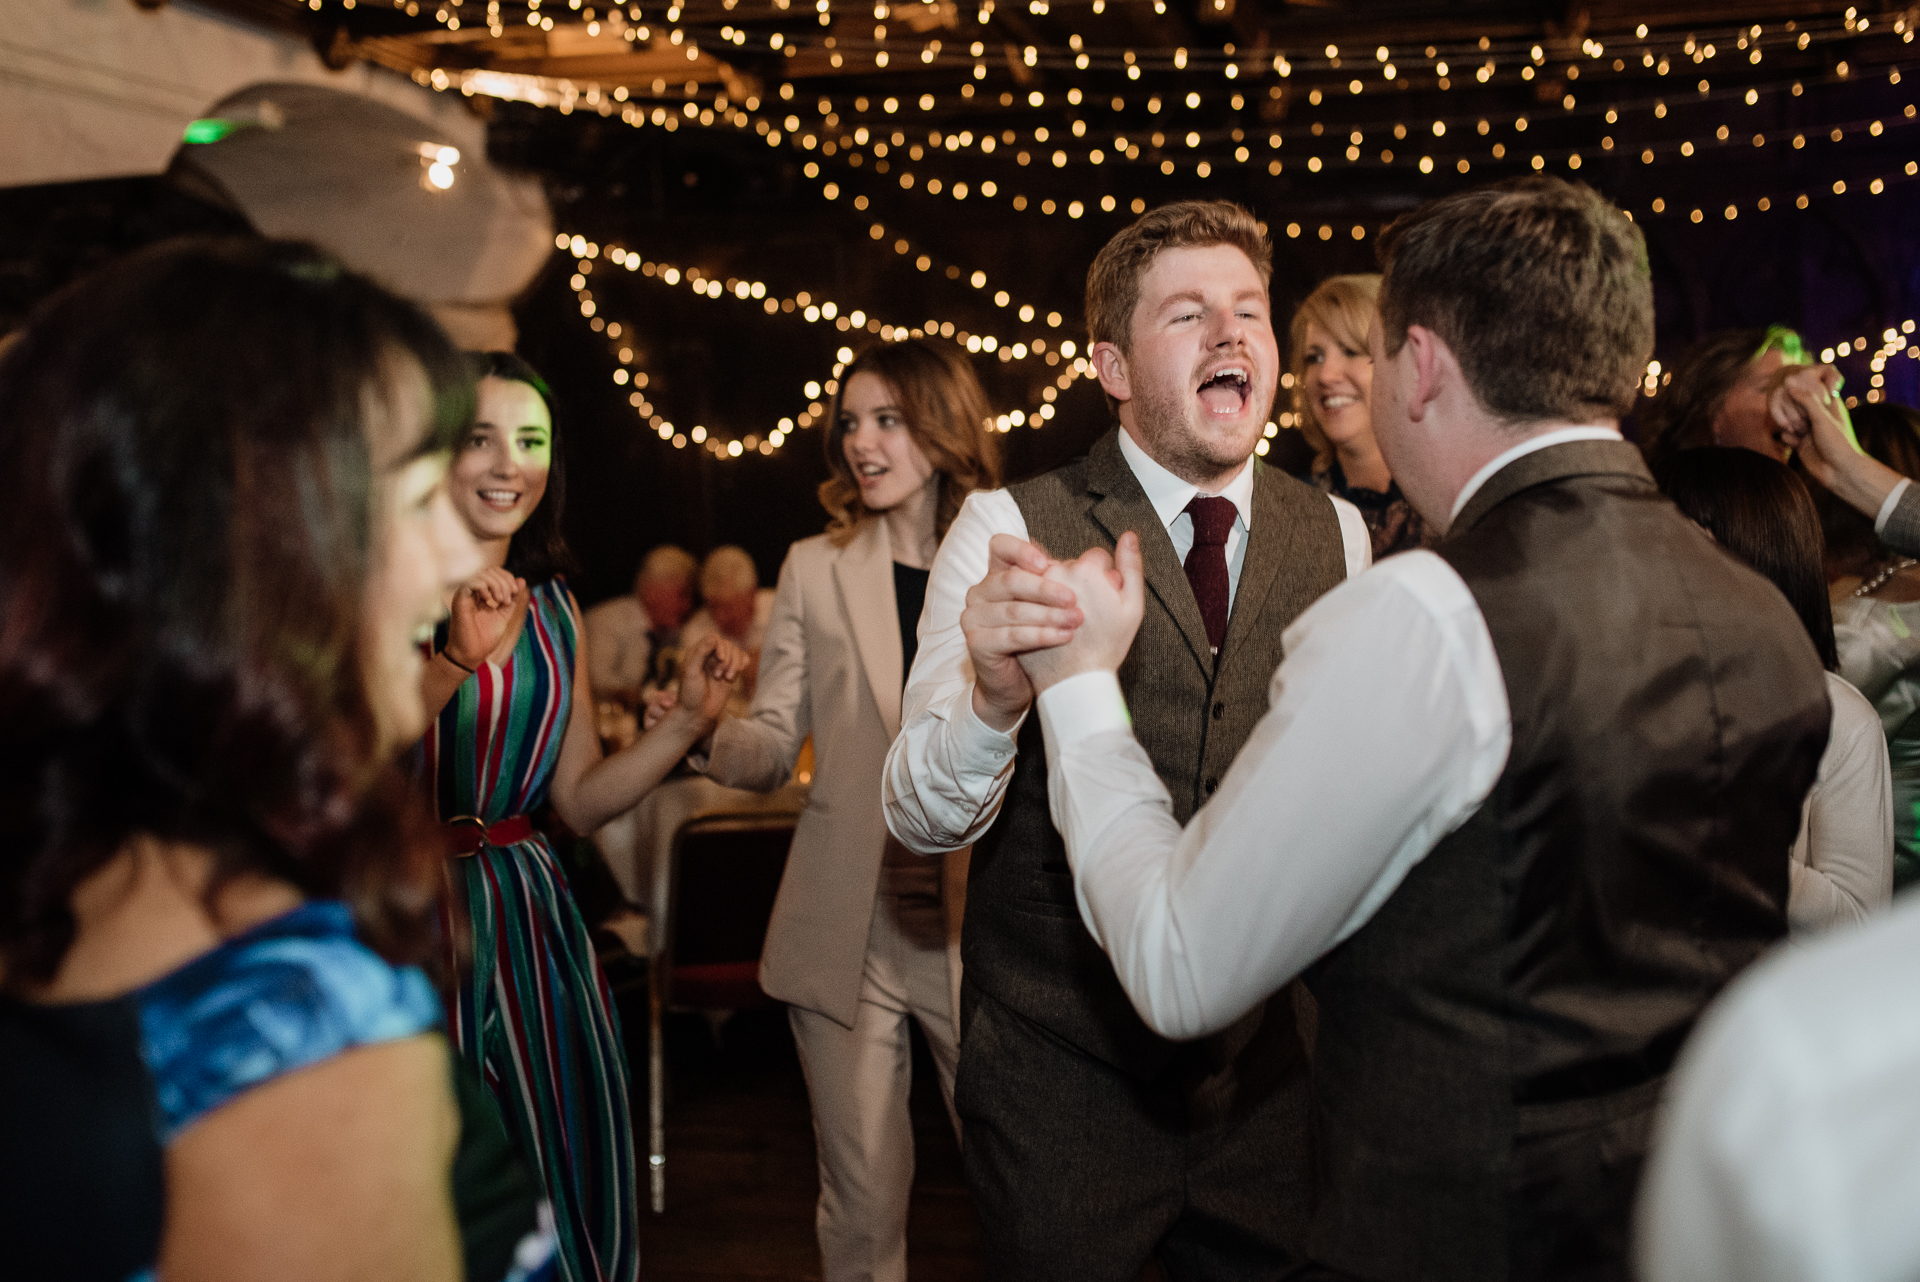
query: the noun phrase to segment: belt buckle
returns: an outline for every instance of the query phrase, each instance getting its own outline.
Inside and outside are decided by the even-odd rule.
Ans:
[[[456,834],[457,843],[454,852],[459,857],[470,857],[487,843],[488,825],[484,819],[473,815],[459,815],[445,821],[447,827]],[[471,840],[473,845],[465,845],[465,840]]]

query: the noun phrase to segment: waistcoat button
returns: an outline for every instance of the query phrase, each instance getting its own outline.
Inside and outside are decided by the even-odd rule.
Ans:
[[[1217,777],[1208,777],[1204,782],[1204,791],[1210,797],[1216,790],[1218,785],[1218,781]]]
[[[1212,713],[1213,719],[1218,720],[1222,718],[1225,708],[1224,702],[1216,701],[1212,708]]]

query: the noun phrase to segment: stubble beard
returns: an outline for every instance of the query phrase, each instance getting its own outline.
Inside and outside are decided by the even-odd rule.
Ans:
[[[1252,453],[1261,435],[1257,427],[1247,429],[1243,442],[1205,433],[1195,419],[1196,411],[1192,390],[1183,386],[1175,388],[1155,388],[1134,397],[1135,419],[1154,459],[1182,479],[1217,476],[1240,468]],[[1263,423],[1270,415],[1272,400],[1269,396],[1265,413],[1254,415],[1253,423]],[[1249,408],[1258,391],[1257,387],[1250,390]]]

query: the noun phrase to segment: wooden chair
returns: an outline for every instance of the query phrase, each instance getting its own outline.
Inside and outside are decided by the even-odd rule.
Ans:
[[[758,986],[758,969],[762,946],[799,813],[795,811],[700,816],[687,821],[675,832],[670,857],[655,864],[652,902],[656,910],[649,924],[649,1169],[652,1210],[663,1212],[665,1198],[663,1017],[667,1009],[736,1010],[773,1003]]]

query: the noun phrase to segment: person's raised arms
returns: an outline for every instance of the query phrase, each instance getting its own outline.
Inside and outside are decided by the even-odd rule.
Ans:
[[[1210,798],[1184,829],[1175,821],[1166,788],[1133,734],[1119,684],[1111,671],[1136,605],[1085,561],[1076,564],[1086,643],[1049,661],[1034,655],[1037,709],[1046,738],[1050,813],[1065,842],[1081,915],[1143,1019],[1164,1037],[1193,1038],[1225,1028],[1366,922],[1414,865],[1483,801],[1504,764],[1511,738],[1501,674],[1484,621],[1460,576],[1431,552],[1409,551],[1324,596],[1286,631],[1284,662],[1269,687],[1270,706]]]
[[[998,490],[971,493],[939,545],[930,572],[918,632],[919,644],[902,696],[900,731],[889,748],[882,783],[883,810],[889,830],[909,849],[926,856],[959,849],[974,843],[992,825],[1013,772],[1020,731],[1032,693],[1030,684],[1014,657],[1028,642],[1001,630],[1033,623],[1013,621],[1010,574],[1015,571],[1037,581],[1048,563],[1044,550],[1030,544],[1025,520],[1010,491]],[[1004,714],[992,725],[976,710],[998,696]],[[1080,618],[1073,610],[1062,615],[1063,629],[1046,643],[1057,643]],[[980,623],[980,651],[969,645],[968,622]],[[977,690],[976,661],[989,672],[985,686]],[[998,536],[1005,536],[999,557],[992,550]]]
[[[576,657],[576,694],[549,793],[555,812],[574,832],[592,832],[617,815],[630,809],[655,787],[694,746],[713,732],[726,703],[732,684],[751,660],[745,651],[716,632],[701,637],[684,654],[679,688],[673,703],[634,743],[609,757],[602,757],[589,701],[579,695],[585,691],[585,646]]]
[[[1019,659],[1023,653],[1064,643],[1081,620],[1071,587],[1047,574],[1054,560],[1034,544],[1007,534],[995,534],[990,541],[988,574],[968,592],[961,622],[974,672],[972,708],[983,723],[1003,732],[1013,729],[1032,701],[1035,690]]]
[[[1797,451],[1809,475],[1837,496],[1867,516],[1878,518],[1889,496],[1904,478],[1897,472],[1861,451],[1853,439],[1839,392],[1842,376],[1833,366],[1804,366],[1785,369],[1769,394],[1769,412],[1781,431],[1781,441]]]

